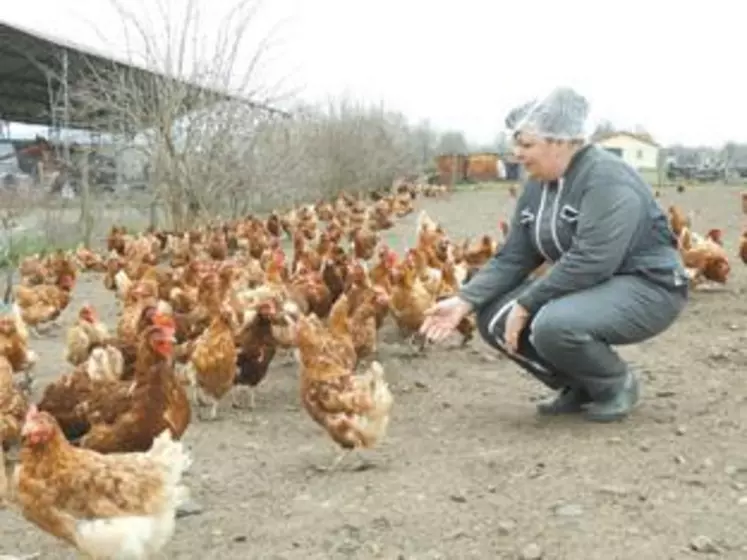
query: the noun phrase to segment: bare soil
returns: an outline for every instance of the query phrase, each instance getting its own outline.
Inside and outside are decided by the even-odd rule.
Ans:
[[[711,549],[722,558],[747,558],[747,443],[745,322],[747,269],[735,256],[731,280],[724,289],[695,293],[684,315],[667,333],[647,343],[621,350],[643,370],[643,399],[635,414],[619,425],[592,425],[580,419],[548,420],[535,417],[533,401],[548,394],[538,383],[476,341],[471,348],[435,347],[423,358],[412,358],[391,330],[385,333],[381,356],[396,397],[389,439],[366,457],[374,466],[368,470],[321,474],[310,467],[332,460],[336,449],[299,406],[296,368],[280,359],[259,391],[255,412],[237,412],[225,407],[220,421],[192,424],[185,437],[197,460],[187,480],[203,512],[179,520],[176,535],[165,557],[177,559],[354,559],[520,558],[540,549],[548,560],[674,559],[696,557]],[[457,236],[495,230],[497,221],[512,212],[505,191],[498,188],[454,195],[450,200],[418,202]],[[668,188],[660,199],[665,206],[673,202],[696,211],[695,229],[725,228],[728,249],[734,254],[742,219],[738,188],[694,186],[681,195]],[[74,558],[72,553],[13,513],[0,511],[0,553],[19,555],[38,553],[43,560]],[[66,325],[84,300],[92,301],[113,326],[116,304],[95,275],[81,281],[76,300],[63,318]],[[41,357],[37,379],[49,379],[67,368],[61,361],[64,331],[57,336],[32,343]],[[404,221],[388,239],[399,250],[412,242],[414,216]]]

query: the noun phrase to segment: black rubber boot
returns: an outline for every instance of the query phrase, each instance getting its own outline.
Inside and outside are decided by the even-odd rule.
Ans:
[[[586,407],[585,416],[589,421],[598,422],[613,422],[621,420],[629,415],[639,400],[639,383],[636,376],[631,372],[629,372],[622,387],[615,393],[607,399],[594,401]]]
[[[580,413],[583,409],[584,405],[590,403],[591,399],[584,389],[577,389],[569,387],[564,387],[556,397],[551,400],[537,404],[537,411],[539,415],[549,416]]]

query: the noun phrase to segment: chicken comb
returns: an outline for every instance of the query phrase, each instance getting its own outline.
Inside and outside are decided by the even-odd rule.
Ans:
[[[166,314],[159,312],[155,312],[152,318],[152,325],[171,330],[175,329],[175,323],[173,317]]]

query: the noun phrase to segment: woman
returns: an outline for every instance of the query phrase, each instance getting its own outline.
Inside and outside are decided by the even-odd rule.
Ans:
[[[553,400],[537,405],[539,414],[552,415],[583,412],[590,421],[610,422],[627,416],[639,399],[639,380],[611,346],[638,343],[661,333],[671,325],[684,308],[687,298],[687,279],[670,227],[647,182],[617,156],[583,141],[589,103],[571,89],[556,89],[545,99],[514,111],[505,124],[514,130],[516,156],[530,177],[518,200],[507,240],[494,257],[452,298],[442,301],[430,310],[421,330],[431,341],[440,341],[450,334],[464,316],[476,310],[481,336],[559,394]],[[540,279],[527,280],[530,273],[546,260],[553,265]]]

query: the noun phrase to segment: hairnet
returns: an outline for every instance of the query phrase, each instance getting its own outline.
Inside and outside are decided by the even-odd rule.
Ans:
[[[544,138],[562,140],[582,140],[588,137],[587,122],[589,118],[590,108],[588,100],[571,88],[565,87],[559,87],[552,90],[546,97],[532,100],[512,110],[506,118],[505,123],[506,127],[516,133],[521,131],[532,133]]]

